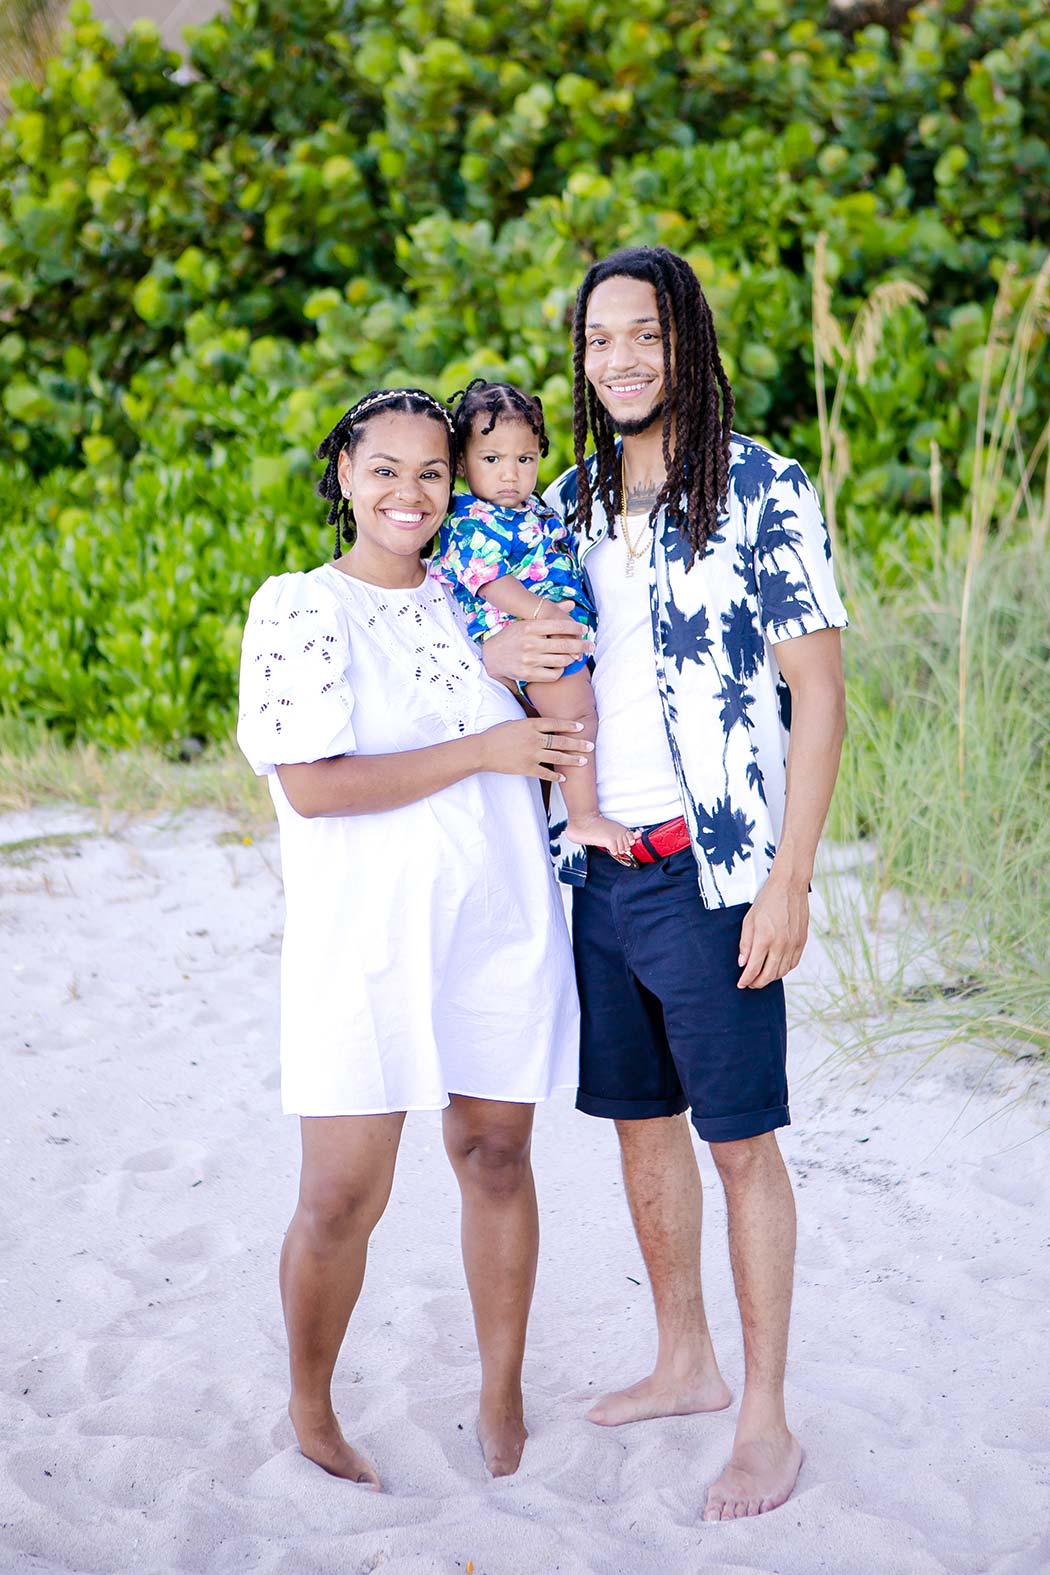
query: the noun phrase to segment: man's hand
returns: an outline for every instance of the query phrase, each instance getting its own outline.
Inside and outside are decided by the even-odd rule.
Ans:
[[[569,616],[559,613],[525,621],[516,621],[483,642],[482,650],[483,662],[490,676],[500,680],[525,683],[554,681],[560,677],[565,667],[591,653],[594,645],[586,629]]]
[[[798,965],[804,949],[808,932],[809,908],[808,882],[778,881],[774,872],[759,893],[744,920],[741,933],[739,963],[743,970],[738,981],[738,988],[761,988],[783,977]]]

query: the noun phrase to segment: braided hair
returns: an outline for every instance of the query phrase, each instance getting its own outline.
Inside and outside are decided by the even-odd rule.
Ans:
[[[448,438],[450,477],[450,506],[456,468],[457,448],[453,422],[445,405],[423,389],[372,390],[348,409],[316,449],[316,457],[327,461],[322,477],[316,487],[317,494],[331,504],[327,518],[328,524],[335,527],[334,560],[341,557],[343,544],[352,545],[356,529],[351,500],[343,495],[338,474],[339,455],[344,450],[352,454],[368,422],[373,415],[393,413],[421,414],[443,423]]]
[[[587,306],[594,289],[607,279],[626,276],[653,284],[662,334],[665,390],[662,411],[662,447],[666,478],[653,505],[650,521],[664,505],[674,510],[692,562],[698,552],[702,556],[726,499],[734,397],[720,359],[712,314],[695,273],[685,260],[664,247],[637,247],[621,250],[591,265],[577,295],[573,331],[574,453],[578,483],[577,524],[589,528],[595,486],[608,518],[611,536],[622,504],[622,467],[616,462],[616,426],[585,374]],[[585,459],[589,430],[594,439],[596,466],[594,486]],[[672,327],[676,336],[672,373]]]
[[[465,389],[454,394],[448,403],[453,407],[453,423],[458,456],[464,455],[474,430],[475,418],[481,413],[489,418],[479,429],[482,436],[491,433],[499,420],[524,422],[537,437],[541,459],[549,453],[549,441],[546,433],[542,403],[538,396],[529,396],[509,383],[491,382],[479,377],[470,381]]]

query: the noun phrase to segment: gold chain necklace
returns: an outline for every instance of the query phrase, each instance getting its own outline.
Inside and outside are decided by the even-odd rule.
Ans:
[[[651,520],[647,521],[640,534],[633,544],[627,526],[627,493],[624,456],[621,449],[621,529],[627,552],[625,576],[630,579],[634,574],[636,561],[646,552],[648,544],[647,538]]]

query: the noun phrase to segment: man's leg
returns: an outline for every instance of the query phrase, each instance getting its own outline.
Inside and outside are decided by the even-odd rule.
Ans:
[[[340,1347],[363,1281],[368,1240],[389,1199],[404,1114],[301,1119],[302,1165],[298,1206],[285,1236],[280,1263],[280,1285],[289,1345],[291,1385],[289,1412],[302,1453],[333,1475],[380,1488],[374,1466],[345,1441],[332,1405],[331,1382]]]
[[[527,1322],[535,1279],[538,1250],[538,1216],[530,1156],[533,1106],[453,1095],[444,1115],[444,1142],[462,1193],[462,1247],[482,1366],[478,1434],[487,1468],[494,1477],[516,1472],[528,1434],[523,1421],[521,1378]]]
[[[784,1404],[784,1380],[792,1290],[796,1227],[793,1192],[773,1131],[736,1142],[711,1143],[711,1151],[726,1192],[731,1262],[742,1322],[745,1357],[745,1384],[731,1460],[709,1491],[704,1519],[710,1521],[758,1514],[781,1505],[792,1493],[802,1461],[802,1448],[787,1427]]]
[[[588,1413],[589,1419],[604,1426],[658,1417],[722,1409],[730,1403],[731,1395],[719,1372],[706,1319],[700,1283],[702,1192],[691,1136],[684,1116],[617,1122],[625,1184],[631,1215],[651,1283],[658,1328],[658,1352],[653,1373],[629,1388],[604,1396]]]

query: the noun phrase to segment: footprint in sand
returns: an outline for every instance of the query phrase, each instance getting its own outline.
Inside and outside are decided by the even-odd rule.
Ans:
[[[203,1145],[190,1141],[176,1141],[161,1145],[130,1157],[123,1162],[122,1170],[138,1174],[169,1171],[184,1168],[199,1169],[208,1152]]]
[[[240,1239],[231,1225],[224,1220],[203,1223],[191,1226],[153,1243],[150,1247],[151,1254],[168,1264],[187,1265],[219,1260],[230,1256],[240,1248]]]

